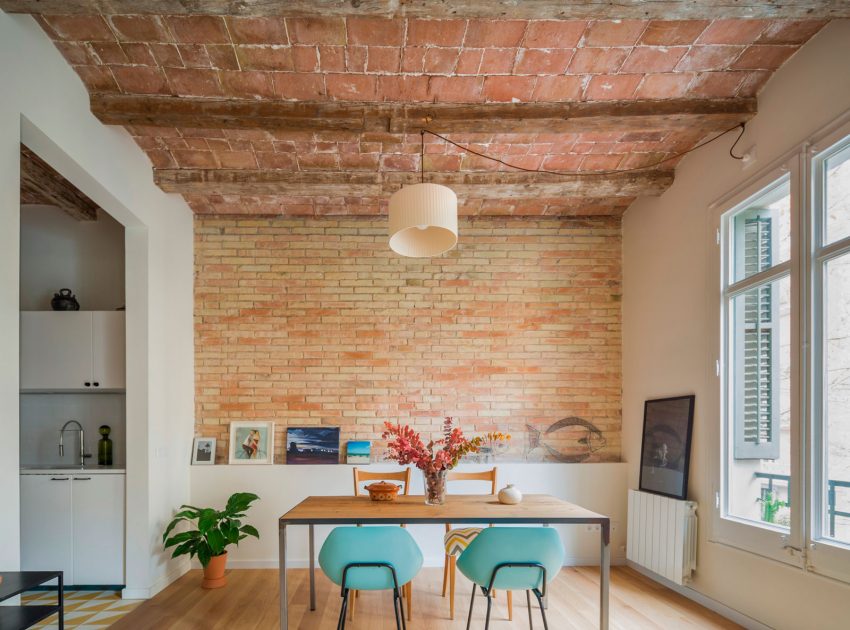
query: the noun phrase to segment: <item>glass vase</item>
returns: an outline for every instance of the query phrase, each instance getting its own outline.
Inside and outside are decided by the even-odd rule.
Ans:
[[[446,488],[447,470],[430,473],[424,472],[425,498],[426,505],[440,505],[444,504],[446,495]]]

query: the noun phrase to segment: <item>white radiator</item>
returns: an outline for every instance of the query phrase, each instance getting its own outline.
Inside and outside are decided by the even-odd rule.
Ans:
[[[697,531],[696,502],[679,500],[636,490],[629,490],[628,503],[627,559],[679,585],[689,582],[691,573],[696,569]]]

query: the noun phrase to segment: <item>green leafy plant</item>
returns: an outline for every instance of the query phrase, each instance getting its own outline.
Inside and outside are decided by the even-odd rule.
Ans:
[[[775,498],[771,492],[765,492],[763,496],[756,500],[762,504],[762,521],[768,523],[775,523],[777,514],[781,508],[787,507],[787,502]]]
[[[253,526],[241,523],[245,513],[253,501],[260,499],[257,495],[250,493],[235,493],[228,499],[225,509],[220,511],[210,508],[199,508],[183,504],[166,529],[162,537],[165,549],[173,547],[172,558],[187,554],[191,557],[197,556],[202,565],[206,567],[212,557],[224,554],[228,546],[232,544],[238,545],[239,541],[249,536],[259,538],[259,533]],[[196,523],[197,528],[184,531],[168,537],[177,525],[182,522]]]

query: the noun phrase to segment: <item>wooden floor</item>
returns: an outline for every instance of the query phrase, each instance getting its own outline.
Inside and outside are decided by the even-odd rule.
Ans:
[[[192,571],[152,599],[145,602],[111,627],[115,630],[148,628],[253,630],[278,628],[278,583],[276,570],[237,570],[228,572],[228,587],[212,591],[200,589],[200,571]],[[625,567],[613,567],[611,589],[611,627],[619,630],[739,628],[735,624]],[[595,629],[598,623],[598,567],[573,567],[564,569],[551,585],[548,613],[551,630]],[[427,568],[414,581],[414,619],[407,624],[410,630],[462,630],[465,626],[471,585],[458,573],[456,620],[448,620],[448,600],[440,597],[442,569]],[[319,630],[336,628],[340,602],[339,590],[317,570],[317,610],[311,613],[308,607],[309,593],[306,569],[289,571],[290,629]],[[354,620],[346,626],[352,630],[395,630],[390,592],[369,592],[359,597]],[[490,627],[494,630],[529,627],[524,594],[514,593],[514,622],[507,621],[504,595],[499,593]],[[472,628],[484,628],[485,601],[478,592]],[[539,612],[533,603],[534,628],[543,628]]]

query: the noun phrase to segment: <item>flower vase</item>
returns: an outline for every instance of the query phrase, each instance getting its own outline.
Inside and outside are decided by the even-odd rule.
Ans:
[[[445,503],[446,490],[447,470],[441,470],[436,472],[424,472],[425,494],[425,501],[426,505],[441,505]]]

